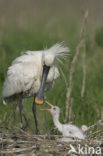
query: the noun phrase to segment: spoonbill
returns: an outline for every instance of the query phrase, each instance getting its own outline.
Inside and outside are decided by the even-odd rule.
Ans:
[[[36,134],[39,134],[38,123],[36,115],[36,104],[43,104],[44,100],[44,91],[50,90],[53,85],[55,81],[59,76],[60,75],[59,72],[58,68],[55,63],[55,61],[60,62],[61,62],[61,59],[66,57],[68,55],[69,49],[69,48],[65,46],[61,43],[58,43],[47,49],[39,51],[27,51],[23,54],[14,60],[11,65],[8,69],[7,76],[4,83],[3,88],[2,96],[3,98],[3,103],[6,104],[12,103],[15,101],[17,101],[19,108],[21,124],[21,128],[25,129],[24,128],[23,111],[23,105],[22,100],[25,98],[34,96],[32,97],[34,97],[32,109],[34,117],[36,129]]]
[[[81,128],[81,129],[74,125],[70,124],[64,124],[60,123],[59,118],[60,112],[60,108],[56,106],[54,106],[47,101],[45,101],[50,107],[50,109],[40,109],[42,110],[50,112],[50,113],[52,116],[55,127],[61,132],[64,137],[69,137],[81,139],[85,139],[85,134],[84,134],[87,129],[87,126],[83,125]],[[69,141],[72,141],[72,139],[68,138],[63,138],[62,141],[67,141],[65,142]]]

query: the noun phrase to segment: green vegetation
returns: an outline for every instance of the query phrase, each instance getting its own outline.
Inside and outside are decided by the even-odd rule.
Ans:
[[[27,1],[16,1],[12,1],[12,7],[4,1],[2,0],[0,7],[0,45],[0,98],[2,93],[2,87],[4,80],[6,76],[7,69],[10,65],[12,61],[24,51],[27,50],[39,50],[44,48],[49,47],[57,42],[64,41],[66,45],[70,47],[71,50],[70,55],[64,62],[64,65],[60,65],[62,68],[67,79],[69,78],[70,65],[75,52],[76,47],[78,43],[82,16],[81,10],[79,9],[81,5],[77,5],[77,2],[71,2],[69,6],[69,2],[65,1],[65,3],[61,1],[55,1],[51,2],[47,1],[43,2],[31,1],[31,3]],[[72,96],[73,100],[72,109],[72,116],[76,115],[75,116],[75,121],[78,126],[80,126],[83,124],[91,125],[96,121],[101,118],[103,111],[103,82],[102,84],[103,76],[103,24],[101,21],[100,13],[95,11],[93,15],[89,17],[87,30],[86,53],[86,84],[85,93],[83,98],[81,98],[82,76],[82,50],[81,50],[78,61],[77,60],[75,71],[73,78],[73,89]],[[46,93],[49,101],[54,105],[58,105],[61,109],[61,121],[64,121],[65,113],[65,109],[66,89],[64,81],[62,75],[56,82],[53,88],[50,92]],[[5,122],[5,125],[11,128],[15,126],[19,127],[19,114],[18,109],[16,114],[10,119],[8,123],[6,122],[10,113],[12,112],[13,105],[4,106],[1,98],[0,100],[0,122]],[[41,106],[37,106],[37,114],[41,131],[43,133],[53,128],[53,124],[51,116],[47,113],[40,111],[40,108],[47,107],[46,103],[45,105]],[[24,112],[28,119],[29,123],[29,131],[33,133],[34,129],[34,122],[32,112],[32,104],[33,98],[24,100]],[[87,4],[90,10],[89,15],[91,12],[91,7],[93,10],[96,5],[98,8],[103,5],[98,2],[98,6],[95,1],[94,1],[94,5],[92,7],[88,2]],[[98,17],[99,16],[98,20],[93,21],[94,17]],[[1,9],[5,6],[8,9]],[[82,2],[78,0],[78,3],[81,4]],[[83,8],[85,11],[85,7],[83,4]]]

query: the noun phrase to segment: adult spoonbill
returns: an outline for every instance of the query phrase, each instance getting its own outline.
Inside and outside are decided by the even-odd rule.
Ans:
[[[64,46],[63,44],[56,44],[51,47],[51,48],[39,51],[27,51],[23,54],[14,60],[11,65],[8,69],[7,76],[3,86],[3,91],[2,95],[3,99],[3,103],[6,104],[12,103],[15,101],[19,102],[18,103],[22,128],[24,128],[23,112],[23,108],[22,99],[25,98],[34,96],[32,97],[34,97],[32,109],[35,121],[36,128],[36,132],[37,134],[39,133],[38,124],[36,116],[36,104],[43,104],[44,98],[44,91],[49,90],[52,86],[54,82],[58,77],[59,76],[59,72],[57,66],[55,65],[55,61],[61,62],[61,59],[66,57],[68,52],[69,52],[69,48]]]
[[[81,139],[85,139],[85,134],[84,134],[87,129],[87,126],[83,125],[81,128],[81,129],[74,125],[70,124],[64,124],[60,123],[59,118],[60,112],[60,108],[56,106],[54,106],[47,101],[45,101],[50,107],[50,109],[40,109],[43,110],[50,112],[52,116],[55,127],[61,132],[64,137],[68,137],[67,136],[69,137]],[[74,139],[68,138],[62,138],[62,141],[67,141],[65,142],[69,141],[71,141]]]

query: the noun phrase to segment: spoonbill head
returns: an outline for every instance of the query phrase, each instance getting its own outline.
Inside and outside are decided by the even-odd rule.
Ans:
[[[89,128],[85,125],[83,125],[82,124],[81,129],[84,134],[88,129]]]
[[[53,105],[47,101],[44,102],[47,103],[50,107],[50,109],[40,109],[46,111],[47,111],[51,114],[53,118],[59,119],[60,112],[60,108],[56,106]]]

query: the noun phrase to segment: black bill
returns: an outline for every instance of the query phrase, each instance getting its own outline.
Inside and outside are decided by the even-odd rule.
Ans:
[[[38,93],[35,99],[35,103],[38,104],[43,104],[44,100],[44,93],[46,81],[47,77],[50,67],[45,65],[43,67],[43,72],[42,76],[41,85]]]

